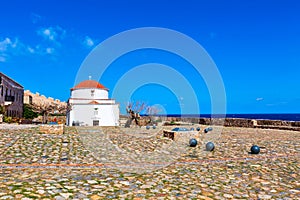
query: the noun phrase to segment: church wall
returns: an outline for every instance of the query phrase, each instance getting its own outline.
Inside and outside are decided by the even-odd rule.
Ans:
[[[93,121],[95,120],[99,121],[99,125],[102,126],[118,126],[119,124],[119,108],[118,104],[110,105],[94,105],[90,104],[82,105],[84,104],[78,105],[74,104],[68,116],[68,125],[72,126],[73,122],[80,125],[85,126],[85,125],[89,126],[93,126]]]
[[[94,112],[93,114],[94,108],[93,110],[93,105],[88,105],[89,104],[85,105],[73,105],[72,109],[70,113],[70,122],[69,120],[71,127],[74,122],[77,123],[79,123],[79,125],[87,125],[92,126],[92,122],[91,117],[92,119]]]
[[[79,104],[88,104],[92,101],[94,100],[92,99],[71,99],[70,98],[69,103],[74,104],[72,103]],[[95,99],[95,101],[96,101],[100,104],[115,104],[115,100],[113,99],[106,99],[104,100],[100,99],[102,100]]]
[[[81,98],[83,97],[93,99],[108,99],[108,92],[107,90],[99,89],[76,89],[72,91],[71,98]]]
[[[119,112],[117,112],[118,106],[117,104],[113,105],[106,105],[96,106],[99,108],[98,111],[100,118],[100,120],[99,121],[101,126],[119,126]]]

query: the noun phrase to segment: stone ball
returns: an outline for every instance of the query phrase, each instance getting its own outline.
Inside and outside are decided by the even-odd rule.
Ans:
[[[189,143],[190,147],[196,147],[197,145],[197,140],[193,138],[191,139],[190,139]]]
[[[260,151],[260,147],[256,145],[253,145],[250,150],[251,152],[251,154],[259,154]]]
[[[212,142],[208,142],[206,145],[206,151],[213,151],[215,147],[214,143]]]

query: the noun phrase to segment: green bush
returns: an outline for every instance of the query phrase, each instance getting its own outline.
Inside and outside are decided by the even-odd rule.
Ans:
[[[2,106],[0,106],[0,114],[5,114],[5,108]]]
[[[23,115],[24,118],[27,119],[34,119],[34,118],[38,117],[38,113],[34,112],[27,104],[24,104]]]
[[[4,116],[3,118],[3,122],[8,123],[12,123],[13,120],[12,117],[10,117]]]

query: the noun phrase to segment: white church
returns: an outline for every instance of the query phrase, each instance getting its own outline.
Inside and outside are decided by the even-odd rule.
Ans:
[[[80,83],[71,89],[71,95],[68,101],[67,122],[67,126],[119,126],[119,104],[116,103],[114,99],[108,99],[108,89],[98,82],[93,80],[87,80]]]

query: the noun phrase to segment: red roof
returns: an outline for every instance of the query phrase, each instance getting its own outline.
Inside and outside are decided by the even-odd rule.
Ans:
[[[96,101],[92,101],[88,103],[90,104],[94,104],[95,105],[100,104]]]
[[[82,82],[81,82],[72,88],[70,89],[72,90],[77,89],[81,89],[92,88],[103,89],[108,90],[107,88],[98,82],[93,80],[87,80]]]

